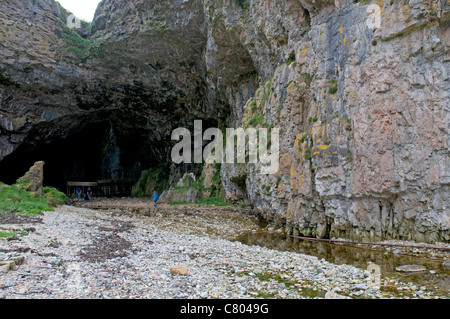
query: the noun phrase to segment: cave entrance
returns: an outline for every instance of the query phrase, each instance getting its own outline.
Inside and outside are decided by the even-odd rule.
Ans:
[[[107,120],[85,125],[82,129],[68,137],[45,142],[30,142],[22,144],[19,148],[0,162],[0,180],[8,184],[13,184],[19,177],[23,176],[36,161],[44,161],[44,185],[54,187],[66,193],[68,181],[94,182],[101,180],[135,179],[123,164],[124,160],[127,164],[131,159],[122,159],[123,155],[111,122]]]

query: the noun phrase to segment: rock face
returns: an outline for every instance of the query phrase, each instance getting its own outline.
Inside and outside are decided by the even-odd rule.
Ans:
[[[376,240],[396,238],[430,242],[450,240],[448,141],[449,114],[448,49],[449,39],[449,5],[437,1],[426,3],[374,2],[380,9],[380,25],[370,24],[367,4],[340,1],[309,12],[306,3],[294,1],[251,1],[249,11],[224,20],[227,29],[241,29],[239,41],[249,53],[262,84],[258,88],[252,83],[243,81],[228,90],[230,103],[235,111],[235,126],[273,126],[281,128],[280,167],[276,176],[261,175],[259,167],[254,165],[228,164],[221,168],[228,199],[240,201],[245,196],[266,220],[285,225],[288,231],[306,236],[351,238],[357,240]],[[238,94],[254,92],[244,105]],[[208,42],[218,42],[213,35]],[[220,55],[220,44],[215,53]]]
[[[320,237],[340,237],[362,240],[402,239],[429,242],[450,240],[449,180],[449,71],[450,11],[447,1],[376,1],[372,2],[288,0],[226,0],[207,1],[103,0],[99,6],[92,25],[77,29],[68,28],[65,21],[70,14],[52,0],[12,0],[0,5],[0,177],[27,155],[53,154],[70,140],[88,136],[95,147],[91,149],[72,143],[84,155],[59,158],[64,164],[49,179],[94,176],[90,170],[103,172],[101,178],[132,176],[137,181],[142,171],[169,159],[171,146],[170,135],[174,127],[192,127],[193,119],[204,119],[204,126],[253,127],[280,127],[280,166],[276,175],[262,175],[258,164],[223,164],[220,173],[224,195],[228,201],[250,203],[261,216],[295,234]],[[193,170],[193,165],[167,169],[168,187]],[[143,184],[138,187],[143,193],[150,188]]]

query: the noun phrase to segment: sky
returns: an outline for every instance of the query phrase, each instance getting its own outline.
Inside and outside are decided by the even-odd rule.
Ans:
[[[57,0],[64,8],[71,12],[77,17],[88,22],[92,21],[98,4],[102,0]]]

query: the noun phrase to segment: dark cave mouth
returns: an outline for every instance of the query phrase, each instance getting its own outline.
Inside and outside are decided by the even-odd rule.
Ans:
[[[21,145],[12,153],[3,159],[0,163],[0,181],[9,184],[14,184],[18,178],[22,177],[36,161],[44,161],[44,186],[52,186],[66,193],[68,181],[79,182],[95,182],[99,180],[112,180],[127,179],[133,184],[138,180],[143,169],[148,169],[150,165],[158,163],[158,159],[155,158],[155,148],[142,138],[146,133],[137,131],[124,133],[119,129],[115,129],[116,125],[109,120],[87,124],[81,129],[69,136],[44,142],[29,141]]]

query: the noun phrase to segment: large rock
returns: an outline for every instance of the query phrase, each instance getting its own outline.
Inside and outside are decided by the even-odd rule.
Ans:
[[[184,265],[175,265],[170,268],[170,274],[173,275],[184,275],[184,276],[188,275],[188,268]]]
[[[43,192],[44,169],[45,162],[39,161],[34,164],[25,175],[18,180],[19,187],[31,192],[36,192],[40,196],[42,196]]]

